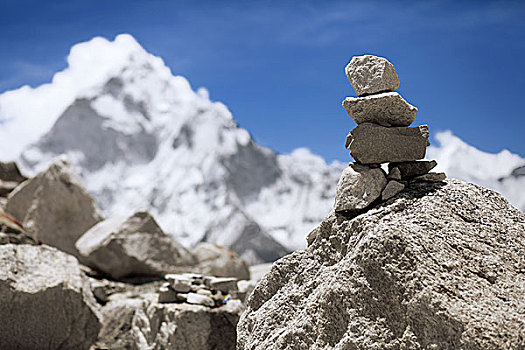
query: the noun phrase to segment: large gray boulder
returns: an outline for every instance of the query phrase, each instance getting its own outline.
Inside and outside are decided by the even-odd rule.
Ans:
[[[371,164],[391,162],[401,162],[417,160],[424,158],[426,153],[426,147],[430,144],[428,140],[429,134],[427,125],[416,127],[384,127],[369,123],[364,123],[359,125],[351,131],[349,136],[350,140],[349,148],[352,157],[357,161],[364,164]]]
[[[415,119],[418,109],[407,102],[397,92],[391,92],[371,96],[354,98],[355,97],[347,97],[342,104],[350,117],[354,120],[356,124],[369,123],[373,123],[384,126],[409,126]]]
[[[36,237],[44,243],[76,256],[78,256],[74,244],[81,235],[103,218],[96,203],[83,186],[81,181],[68,161],[64,158],[58,158],[44,171],[17,187],[9,196],[6,211],[22,222],[27,232]]]
[[[361,56],[354,56],[345,69],[346,74],[357,95],[360,96],[395,90],[399,88],[400,84],[397,74],[393,65],[386,59],[381,57],[370,55],[365,55]]]
[[[0,180],[11,182],[21,183],[27,179],[26,177],[22,175],[17,164],[14,162],[0,162]]]
[[[97,343],[98,348],[107,349],[174,349],[197,350],[234,350],[236,346],[236,327],[242,308],[240,301],[233,300],[218,308],[210,308],[205,306],[182,303],[158,303],[158,293],[143,293],[139,295],[131,296],[127,294],[112,294],[109,301],[102,309],[104,317],[104,325]]]
[[[47,246],[5,244],[0,246],[0,349],[87,349],[94,343],[101,328],[101,316],[87,281],[74,257]]]
[[[80,255],[80,261],[87,265],[116,279],[132,276],[162,276],[166,273],[173,272],[185,271],[196,262],[192,254],[170,236],[164,233],[150,214],[145,211],[139,211],[130,216],[117,216],[103,221],[94,226],[83,235],[76,243],[76,247]]]
[[[356,211],[366,208],[380,196],[387,183],[386,176],[383,170],[378,167],[371,167],[354,163],[350,163],[343,171],[337,186],[335,202],[335,211]]]
[[[447,180],[446,184],[413,184],[395,198],[382,203],[365,213],[352,218],[332,212],[309,236],[311,242],[307,249],[295,252],[279,260],[259,283],[248,300],[247,308],[238,325],[238,350],[313,349],[525,349],[525,259],[525,215],[511,205],[500,195],[488,189],[454,180]]]
[[[212,243],[202,242],[191,251],[197,260],[197,268],[196,270],[203,274],[208,275],[222,277],[234,277],[240,280],[250,280],[250,273],[248,264],[243,259],[239,258],[235,252],[223,247]]]

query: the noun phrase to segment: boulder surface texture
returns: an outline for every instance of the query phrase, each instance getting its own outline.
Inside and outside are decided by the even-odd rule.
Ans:
[[[380,168],[374,168],[364,165],[351,163],[343,171],[337,186],[335,202],[335,211],[354,211],[364,209],[380,196],[382,191],[387,183],[386,177],[384,171]]]
[[[426,148],[429,144],[428,138],[429,136],[428,127],[425,125],[417,127],[384,127],[370,123],[364,123],[359,125],[350,132],[350,140],[349,147],[351,156],[357,161],[364,164],[370,164],[392,162],[402,162],[423,159],[426,153]]]
[[[86,231],[102,219],[101,213],[96,203],[83,186],[80,179],[75,173],[70,164],[64,158],[59,158],[52,163],[48,169],[20,185],[10,194],[5,211],[23,223],[27,232],[37,238],[42,242],[78,257],[75,247],[76,240]]]
[[[195,265],[195,260],[192,254],[170,236],[164,233],[150,214],[144,211],[139,211],[129,217],[119,216],[100,222],[89,230],[77,241],[76,246],[80,255],[80,261],[116,279],[131,276],[162,276],[166,273],[179,271],[181,267]]]
[[[399,88],[400,84],[397,74],[393,65],[386,58],[370,55],[364,55],[362,56],[355,56],[345,68],[345,72],[357,95],[360,96],[395,90]]]
[[[248,300],[247,309],[238,324],[238,350],[307,349],[525,349],[525,259],[525,215],[511,205],[497,193],[478,186],[448,179],[444,184],[412,184],[393,200],[382,203],[365,213],[351,218],[332,213],[309,235],[310,243],[307,249],[295,252],[279,260],[259,283]]]
[[[87,349],[94,343],[101,328],[100,314],[86,278],[81,271],[78,262],[74,257],[47,246],[0,244],[0,349]]]

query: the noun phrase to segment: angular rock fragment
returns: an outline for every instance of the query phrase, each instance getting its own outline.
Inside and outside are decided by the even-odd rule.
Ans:
[[[27,232],[47,244],[79,257],[74,245],[77,239],[90,228],[102,219],[101,213],[96,203],[83,186],[80,180],[69,163],[63,158],[59,158],[52,163],[49,168],[16,188],[9,196],[6,211],[22,222]]]
[[[388,164],[389,171],[394,170],[392,169],[398,168],[400,172],[403,179],[410,178],[416,176],[422,175],[427,173],[437,165],[437,162],[434,160],[430,161],[414,161],[397,163],[393,162]]]
[[[17,164],[14,162],[0,162],[0,180],[4,181],[20,183],[26,180],[27,180],[27,178],[21,174]]]
[[[220,291],[226,294],[231,293],[229,292],[237,291],[238,288],[237,283],[237,279],[235,278],[226,278],[212,277],[204,280],[205,284],[205,285],[211,289],[219,290]]]
[[[89,287],[89,283],[81,271],[77,260],[73,257],[49,246],[19,245],[8,244],[0,246],[0,349],[88,349],[95,341],[101,327],[101,317],[98,307]]]
[[[402,191],[405,187],[405,185],[399,182],[394,180],[390,180],[382,192],[381,196],[383,201],[387,200],[393,197]]]
[[[387,59],[371,55],[365,55],[361,56],[354,56],[345,69],[346,74],[357,95],[361,96],[369,94],[375,94],[380,92],[391,91],[398,89],[400,85],[398,77],[394,67]]]
[[[441,182],[445,180],[446,178],[446,174],[442,172],[440,173],[430,173],[414,177],[411,181],[418,182]]]
[[[389,179],[396,180],[400,180],[402,179],[401,172],[399,168],[395,167],[391,169],[390,170],[390,165],[389,168],[389,172],[387,178]]]
[[[384,172],[381,168],[371,168],[365,165],[355,164],[351,164],[344,169],[337,186],[335,205],[335,211],[354,211],[366,208],[368,206],[381,195],[381,193],[387,182]]]
[[[170,284],[168,283],[159,288],[159,293],[158,302],[161,303],[172,303],[180,301],[180,300],[177,296],[177,292],[170,288]]]
[[[355,97],[347,97],[342,104],[348,114],[357,124],[368,123],[372,123],[384,126],[409,126],[415,119],[418,109],[407,102],[397,92],[391,92],[371,96],[354,98]]]
[[[182,293],[186,293],[192,290],[192,279],[180,274],[168,274],[164,276],[166,277],[165,278],[169,283],[172,289],[177,292]]]
[[[193,249],[192,253],[198,261],[197,270],[206,275],[210,275],[220,277],[234,277],[238,279],[250,279],[250,274],[248,265],[245,260],[238,257],[236,253],[231,250],[213,243],[204,242],[199,244]]]
[[[426,148],[429,144],[428,138],[429,136],[428,127],[425,125],[417,127],[395,127],[389,128],[380,126],[370,123],[359,124],[359,125],[351,131],[352,140],[350,146],[351,155],[357,161],[364,164],[394,162],[403,162],[417,160],[424,158],[426,152]]]
[[[140,211],[129,217],[115,217],[101,222],[90,229],[77,241],[76,246],[80,254],[83,263],[117,279],[129,276],[161,276],[167,273],[181,270],[188,266],[194,265],[195,259],[187,250],[170,236],[166,235],[148,212]]]

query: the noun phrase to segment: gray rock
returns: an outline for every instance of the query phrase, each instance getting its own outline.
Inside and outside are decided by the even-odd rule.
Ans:
[[[399,182],[394,180],[390,180],[382,192],[381,196],[383,201],[387,200],[393,197],[402,191],[405,187],[405,185]]]
[[[220,277],[234,277],[238,279],[250,279],[249,267],[245,260],[238,257],[236,253],[229,249],[212,243],[203,242],[198,244],[192,251],[198,262],[197,268],[202,274]]]
[[[364,97],[355,98],[353,97],[347,97],[342,104],[348,114],[357,124],[368,123],[373,123],[384,126],[409,126],[415,119],[418,109],[407,102],[397,92],[390,92]]]
[[[0,180],[4,181],[20,183],[26,180],[27,180],[27,178],[21,174],[17,164],[14,162],[0,162]]]
[[[212,298],[211,297],[196,293],[188,293],[187,296],[187,300],[186,302],[190,304],[202,305],[204,306],[213,307],[215,304]]]
[[[166,277],[165,278],[169,283],[172,289],[177,292],[182,293],[186,293],[192,290],[192,279],[180,274],[168,274],[164,276]]]
[[[428,140],[429,134],[427,125],[416,127],[394,127],[388,128],[369,123],[359,124],[359,125],[351,131],[352,139],[350,146],[351,155],[357,161],[364,164],[394,162],[402,162],[416,160],[424,158],[426,151],[426,147],[430,144]]]
[[[238,350],[312,349],[520,349],[525,347],[523,332],[525,328],[523,288],[525,284],[525,215],[511,205],[497,193],[475,185],[448,179],[445,184],[412,184],[394,201],[384,202],[379,206],[351,219],[332,213],[319,226],[317,236],[306,250],[294,252],[274,263],[272,270],[259,283],[248,300],[247,307],[238,325]]]
[[[0,180],[0,197],[7,197],[9,193],[13,191],[19,184],[18,182]]]
[[[224,278],[212,277],[210,278],[205,280],[205,285],[211,289],[214,289],[222,292],[226,294],[237,291],[238,290],[237,283],[238,280],[235,278]]]
[[[116,279],[131,276],[162,276],[167,273],[181,271],[196,263],[194,257],[181,245],[170,236],[166,235],[148,212],[140,211],[129,217],[116,217],[100,222],[89,230],[77,241],[76,246],[81,256],[80,260],[85,264],[102,272]]]
[[[95,341],[101,326],[100,314],[87,280],[81,271],[78,262],[74,257],[47,246],[19,245],[0,245],[0,349],[88,349]]]
[[[395,167],[391,169],[390,168],[390,163],[389,166],[389,172],[387,178],[389,179],[396,180],[400,180],[402,179],[401,172],[399,168]]]
[[[344,169],[337,186],[335,202],[335,210],[339,212],[342,211],[355,211],[363,209],[367,207],[382,194],[381,193],[387,182],[384,172],[381,168],[371,168],[365,165],[356,164],[350,163],[350,165]]]
[[[9,196],[6,211],[22,222],[27,232],[44,243],[79,257],[74,245],[77,239],[90,228],[102,219],[101,213],[96,203],[83,186],[80,180],[69,163],[63,158],[59,158],[52,163],[49,168],[16,188]]]
[[[357,95],[360,96],[370,94],[375,94],[380,92],[391,91],[398,89],[400,84],[397,74],[394,67],[387,59],[371,55],[365,55],[361,56],[354,56],[345,69],[346,74]]]
[[[170,288],[170,284],[168,283],[159,288],[159,293],[158,302],[161,303],[172,303],[176,302],[181,301],[177,296],[177,292]]]
[[[176,349],[199,350],[235,350],[236,336],[236,325],[243,307],[238,300],[232,300],[224,306],[217,308],[181,303],[158,303],[158,294],[143,294],[133,298],[124,296],[114,295],[102,309],[104,317],[104,325],[96,346],[103,349]]]
[[[246,302],[249,296],[250,296],[254,289],[257,284],[257,281],[253,280],[240,280],[242,281],[238,281],[237,286],[238,286],[238,290],[236,294],[239,299],[243,302]]]
[[[414,177],[412,180],[416,182],[441,182],[445,180],[446,178],[446,174],[442,172],[440,173],[430,173]]]
[[[1,197],[0,198],[0,210],[5,210],[5,208],[7,205],[7,198]]]
[[[425,174],[427,173],[436,166],[437,166],[437,162],[434,160],[430,161],[416,161],[396,163],[389,163],[388,165],[389,171],[394,170],[392,169],[398,168],[400,172],[402,178],[404,179]]]

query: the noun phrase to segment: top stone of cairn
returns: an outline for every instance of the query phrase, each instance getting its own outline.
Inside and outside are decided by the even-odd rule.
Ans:
[[[394,67],[387,59],[371,55],[366,55],[362,56],[354,56],[345,69],[346,74],[351,84],[356,92],[357,96],[364,96],[378,93],[394,91],[399,88],[400,84],[397,74]]]

